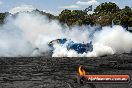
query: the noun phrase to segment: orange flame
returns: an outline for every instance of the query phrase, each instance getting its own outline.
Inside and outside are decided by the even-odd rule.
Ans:
[[[79,70],[79,75],[82,76],[86,75],[86,73],[84,69],[83,70],[82,66],[79,66],[78,72]]]

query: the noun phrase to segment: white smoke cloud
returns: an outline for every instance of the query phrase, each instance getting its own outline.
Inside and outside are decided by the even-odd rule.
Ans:
[[[107,46],[104,45],[99,43],[95,43],[93,46],[93,51],[91,52],[80,54],[79,55],[76,51],[72,50],[67,50],[66,45],[62,46],[61,46],[58,44],[54,45],[55,51],[54,49],[52,57],[96,57],[106,55],[111,55],[115,53],[111,47]]]
[[[43,10],[43,12],[49,13],[55,15],[53,16],[58,16],[60,12],[59,11],[55,11],[47,10]]]
[[[81,5],[98,5],[100,3],[96,0],[89,0],[87,1],[77,1],[76,4]]]
[[[132,48],[132,33],[131,33],[127,31],[123,27],[119,26],[113,26],[115,27],[110,28],[112,27],[105,27],[101,30],[103,31],[101,31],[94,36],[96,36],[95,41],[110,47],[115,51],[117,52],[115,53],[122,53],[127,52],[127,53],[131,52]]]
[[[58,8],[68,9],[72,9],[79,8],[81,7],[77,5],[70,5],[68,6],[63,6]]]
[[[37,15],[24,13],[23,14],[19,14],[16,20],[15,21],[15,25],[17,25],[19,29],[20,28],[24,33],[26,37],[27,35],[27,39],[32,43],[34,47],[39,48],[39,51],[43,52],[48,51],[46,50],[50,47],[48,47],[48,43],[52,40],[59,38],[63,36],[63,34],[61,30],[62,29],[58,22],[57,21],[53,21],[49,22],[47,18],[44,16],[42,16],[38,14]]]
[[[7,23],[0,27],[0,35],[1,33],[0,40],[0,56],[19,56],[32,56],[32,54],[35,55],[35,53],[33,52],[40,53],[39,55],[44,52],[48,50],[49,49],[48,44],[51,40],[58,38],[60,38],[62,35],[61,27],[57,21],[50,21],[44,16],[38,15],[40,14],[32,13],[20,13],[14,18],[10,17],[12,16],[7,17],[6,21]],[[36,48],[40,49],[36,52]]]
[[[88,29],[86,28],[89,26],[80,26],[82,27],[78,26],[73,26],[75,27],[71,27],[71,29],[66,29],[64,35],[65,38],[70,39],[75,42],[80,43],[86,43],[90,40],[89,37],[90,34]],[[91,29],[92,29],[92,28],[91,27]]]
[[[67,38],[69,43],[69,41],[73,41],[76,43],[87,43],[91,41],[93,41],[93,51],[91,52],[80,54],[73,50],[67,50],[66,44],[62,45],[56,44],[54,46],[54,50],[52,56],[55,57],[94,57],[106,55],[111,55],[117,53],[122,53],[127,52],[127,53],[131,52],[132,48],[132,34],[127,31],[120,26],[107,27],[103,27],[101,31],[95,31],[95,33],[92,38],[88,36],[90,36],[96,28],[96,27],[85,26],[81,26],[65,27],[65,28],[60,25],[58,21],[54,20],[50,21],[44,16],[40,15],[36,13],[19,13],[15,18],[9,17],[7,19],[7,23],[0,27],[0,56],[8,56],[12,57],[17,56],[41,56],[43,55],[51,49],[48,45],[49,42],[56,39]]]
[[[106,55],[111,55],[115,53],[115,52],[111,47],[103,45],[104,44],[99,43],[95,43],[93,46],[93,51],[86,54],[85,57],[96,57]]]
[[[9,57],[14,56],[12,57],[18,56],[22,56],[20,57],[25,56],[29,56],[30,54],[30,52],[31,54],[33,50],[32,45],[26,38],[26,36],[25,38],[21,32],[21,30],[17,28],[18,27],[14,25],[14,21],[11,21],[11,19],[8,23],[3,26],[0,27],[0,36],[1,34],[0,39],[0,57],[7,56],[5,57]]]
[[[64,57],[96,57],[106,55],[111,55],[117,53],[130,53],[132,50],[132,33],[131,33],[127,31],[122,27],[120,26],[116,26],[116,25],[111,28],[112,27],[103,27],[101,31],[96,32],[94,35],[94,37],[92,41],[93,41],[93,51],[91,52],[80,54],[79,54],[76,52],[72,50],[68,50],[65,48],[61,46],[55,46],[55,51],[54,49],[53,57],[61,56]],[[82,36],[82,41],[86,41],[85,40]],[[90,38],[85,39],[87,40],[87,43]],[[88,32],[89,31],[85,31],[84,33]],[[75,37],[78,39],[80,38]],[[76,33],[75,30],[74,33]]]
[[[30,12],[34,10],[35,8],[31,5],[20,5],[22,6],[18,6],[13,8],[9,10],[9,13],[14,14],[18,13],[19,12]]]

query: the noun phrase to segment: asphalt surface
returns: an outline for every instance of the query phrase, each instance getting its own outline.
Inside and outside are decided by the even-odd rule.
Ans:
[[[75,83],[74,80],[76,77],[78,68],[81,64],[82,65],[87,69],[85,69],[87,74],[129,74],[131,77],[132,73],[132,55],[130,54],[122,54],[118,55],[114,55],[101,57],[95,58],[64,58],[38,57],[22,57],[2,58],[1,56],[0,61],[0,88],[132,88],[132,82],[128,83],[124,83],[116,84],[118,83],[110,84],[87,84],[83,84]],[[114,67],[110,65],[109,67],[109,64],[110,61],[114,61],[118,63],[118,65]]]

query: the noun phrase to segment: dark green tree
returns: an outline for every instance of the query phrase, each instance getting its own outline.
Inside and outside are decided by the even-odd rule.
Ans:
[[[8,17],[6,16],[10,14],[7,12],[4,13],[0,13],[0,24],[4,24],[5,22],[5,18]]]
[[[132,26],[132,9],[130,7],[126,6],[126,7],[122,9],[122,10],[117,13],[116,12],[115,20],[114,20],[116,24],[123,25]]]
[[[120,10],[118,6],[114,3],[110,2],[107,2],[103,3],[96,7],[96,9],[94,11],[97,13],[115,13],[119,11]]]
[[[118,13],[120,10],[118,6],[114,3],[110,2],[107,2],[103,3],[96,7],[95,11],[94,9],[95,13],[94,15],[96,16],[96,23],[102,25],[100,26],[104,26],[111,25],[112,24],[112,20],[114,20],[116,13]]]
[[[86,13],[81,10],[73,10],[73,11],[65,9],[65,10],[62,11],[60,15],[59,13],[59,18],[60,22],[64,23],[68,23],[66,24],[70,26],[73,25],[77,25],[75,24],[80,25],[84,24],[83,23],[83,20],[86,14]]]

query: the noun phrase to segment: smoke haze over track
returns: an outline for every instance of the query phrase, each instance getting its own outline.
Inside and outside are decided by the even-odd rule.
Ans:
[[[94,57],[118,53],[122,53],[127,52],[125,53],[130,53],[132,49],[132,34],[124,29],[123,27],[116,25],[112,27],[108,26],[106,27],[102,27],[102,30],[99,31],[95,31],[97,27],[98,26],[92,26],[94,27],[88,26],[80,26],[76,25],[72,27],[69,28],[68,26],[64,27],[56,20],[51,20],[49,21],[47,17],[36,13],[19,13],[15,18],[9,15],[6,19],[6,23],[2,26],[0,28],[0,56],[3,57],[16,57],[35,56],[43,56],[43,52],[44,54],[50,50],[48,44],[51,41],[60,38],[66,38],[73,41],[77,43],[87,43],[91,41],[93,42],[93,51],[88,53],[79,54],[76,52],[72,50],[68,50],[67,51],[65,43],[63,46],[58,45],[54,45],[55,49],[53,52],[52,56],[55,57]],[[92,34],[90,33],[93,33],[92,37],[88,37]],[[37,50],[35,49],[38,48]]]

